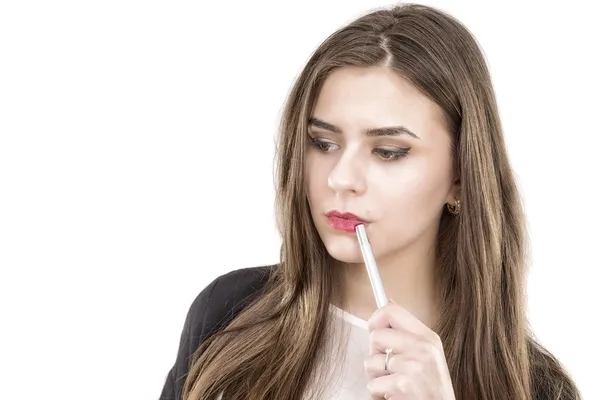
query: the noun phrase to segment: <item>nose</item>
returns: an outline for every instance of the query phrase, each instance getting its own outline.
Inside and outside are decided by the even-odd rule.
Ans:
[[[365,192],[366,188],[366,180],[365,178],[366,166],[362,164],[357,154],[345,152],[338,160],[335,166],[328,177],[328,187],[338,194],[346,194],[359,195]]]

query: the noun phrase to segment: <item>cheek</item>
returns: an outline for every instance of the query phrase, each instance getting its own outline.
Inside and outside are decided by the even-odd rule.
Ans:
[[[373,238],[377,252],[382,253],[408,244],[420,237],[425,233],[438,228],[440,213],[448,191],[447,174],[441,173],[438,169],[422,165],[407,166],[396,173],[393,179],[387,179],[377,185],[378,193],[371,198],[381,200],[371,204],[379,209],[372,209],[374,214],[379,216],[377,236]]]
[[[304,166],[305,189],[310,203],[318,201],[319,197],[323,196],[324,190],[327,184],[327,177],[326,166],[322,164],[314,154],[310,154],[306,156]]]
[[[414,217],[432,215],[436,214],[442,206],[451,187],[451,164],[449,160],[437,158],[437,161],[422,157],[413,159],[410,163],[403,164],[388,173],[384,180],[378,183],[378,198],[385,199],[384,210],[396,210],[395,214],[410,215]]]

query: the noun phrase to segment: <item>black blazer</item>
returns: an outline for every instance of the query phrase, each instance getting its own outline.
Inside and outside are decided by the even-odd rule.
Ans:
[[[175,362],[168,374],[159,400],[182,400],[183,387],[190,365],[191,357],[200,344],[211,334],[227,326],[240,311],[258,296],[276,265],[239,269],[220,276],[205,288],[201,292],[192,303],[187,314],[180,339],[179,347]]]

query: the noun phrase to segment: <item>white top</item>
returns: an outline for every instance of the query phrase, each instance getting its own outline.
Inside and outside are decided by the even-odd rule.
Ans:
[[[367,400],[371,399],[367,386],[368,379],[364,367],[364,362],[369,353],[369,333],[366,321],[346,312],[335,306],[331,305],[329,327],[326,333],[325,350],[319,360],[304,398],[308,400]],[[221,394],[219,400],[223,399]]]
[[[330,326],[327,335],[323,357],[318,362],[315,375],[311,380],[312,386],[308,388],[307,399],[348,400],[367,400],[371,398],[367,388],[368,379],[364,367],[364,362],[369,353],[369,333],[366,321],[346,312],[339,308],[331,305],[330,309],[331,313]],[[321,387],[321,392],[314,396],[315,387]]]

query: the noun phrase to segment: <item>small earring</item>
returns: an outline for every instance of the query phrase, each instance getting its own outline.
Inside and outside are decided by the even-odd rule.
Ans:
[[[452,205],[449,203],[447,203],[447,207],[449,212],[455,215],[459,214],[461,209],[461,205],[460,200],[456,200],[456,205]]]

